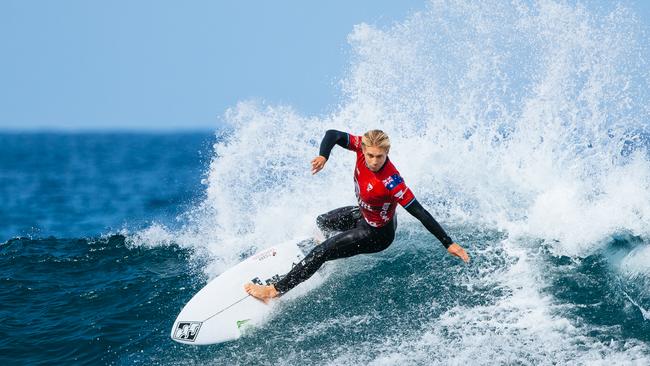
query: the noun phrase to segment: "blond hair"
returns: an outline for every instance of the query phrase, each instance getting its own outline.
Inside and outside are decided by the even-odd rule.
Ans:
[[[378,147],[384,149],[387,153],[390,148],[390,140],[387,134],[380,130],[374,129],[376,130],[370,130],[365,133],[362,137],[362,145],[366,147]]]

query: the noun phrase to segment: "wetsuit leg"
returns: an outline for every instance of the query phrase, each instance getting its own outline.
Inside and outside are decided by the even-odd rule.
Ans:
[[[358,222],[362,217],[358,206],[345,206],[320,215],[317,218],[317,225],[326,237],[330,237],[332,233],[336,231],[340,232],[352,229],[357,226]]]
[[[383,227],[379,228],[372,227],[363,220],[356,227],[333,236],[314,248],[302,261],[294,266],[291,271],[280,280],[274,284],[275,288],[281,293],[285,293],[300,283],[312,276],[322,265],[326,261],[342,258],[364,253],[373,253],[381,251],[387,248],[392,242],[394,238],[396,225],[396,220],[394,219]]]

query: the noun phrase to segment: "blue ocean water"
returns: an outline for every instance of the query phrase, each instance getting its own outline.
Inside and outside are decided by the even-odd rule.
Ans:
[[[402,224],[396,241],[388,250],[372,256],[355,257],[329,271],[326,283],[306,295],[283,305],[269,322],[237,341],[215,346],[200,347],[177,344],[168,337],[178,311],[209,279],[203,272],[211,256],[176,243],[161,245],[135,245],[123,234],[76,235],[50,231],[51,236],[10,238],[0,245],[1,316],[0,358],[8,364],[332,364],[444,364],[448,358],[444,346],[464,345],[468,363],[484,363],[479,352],[490,349],[490,364],[524,364],[571,363],[596,347],[594,360],[620,353],[619,363],[638,362],[650,356],[644,345],[650,345],[650,322],[629,301],[627,293],[644,306],[650,305],[646,284],[638,279],[615,272],[609,259],[614,252],[627,253],[643,245],[640,238],[613,239],[603,251],[577,261],[550,253],[542,246],[528,245],[552,282],[540,292],[553,298],[555,311],[568,321],[589,330],[584,334],[575,334],[567,323],[560,326],[572,339],[561,339],[560,345],[535,333],[534,324],[518,329],[519,315],[502,302],[514,291],[498,282],[516,262],[502,242],[507,236],[502,232],[453,225],[448,232],[459,242],[471,242],[472,265],[467,268],[445,254],[413,223]],[[174,174],[201,181],[199,152],[211,135],[180,135],[175,137],[156,135],[56,135],[50,143],[66,144],[72,139],[111,140],[106,149],[138,153],[146,145],[151,162],[182,144],[184,153],[176,152],[177,161],[194,160],[175,165]],[[151,182],[149,198],[160,197],[160,191],[184,192],[186,188],[169,189],[168,173],[152,169],[143,180]],[[42,136],[4,136],[19,139],[23,148],[32,148],[24,141],[41,140]],[[446,322],[448,314],[460,313],[465,323]],[[89,159],[110,156],[104,148],[96,148]],[[99,179],[96,187],[85,190],[114,192]],[[144,198],[120,212],[139,212]],[[47,224],[68,218],[52,213]],[[506,335],[514,329],[519,343],[514,344]],[[446,338],[446,342],[427,344],[427,338]],[[568,353],[554,354],[554,347],[560,347]],[[88,200],[110,200],[98,194]],[[78,214],[93,215],[90,208],[85,214],[80,207]],[[122,220],[128,228],[130,218],[126,215]],[[503,308],[495,313],[485,312],[493,308]],[[74,189],[66,194],[76,196]]]
[[[174,223],[179,211],[202,196],[201,178],[206,168],[214,134],[208,133],[141,134],[135,133],[57,133],[25,134],[0,134],[0,194],[1,276],[2,280],[0,317],[3,321],[0,357],[9,364],[110,364],[123,357],[124,347],[150,338],[151,330],[158,328],[160,339],[165,339],[167,305],[171,314],[177,310],[178,290],[195,288],[199,283],[186,251],[174,246],[149,249],[127,247],[123,235],[115,234],[125,229],[135,230],[152,221]],[[129,351],[134,354],[143,348],[139,345]]]
[[[547,0],[519,2],[446,0],[429,2],[425,9],[386,29],[360,23],[350,32],[351,63],[341,82],[342,102],[329,116],[302,116],[291,107],[243,102],[225,112],[226,133],[108,134],[0,134],[0,165],[0,360],[10,364],[274,364],[377,365],[482,364],[487,365],[650,364],[650,190],[648,41],[633,12],[621,5],[595,7],[564,1]],[[296,297],[279,305],[268,320],[235,342],[203,347],[181,345],[168,338],[172,324],[183,305],[211,279],[258,249],[312,233],[317,214],[355,202],[352,174],[353,154],[336,147],[321,174],[311,175],[308,168],[324,132],[330,127],[358,134],[380,127],[392,137],[391,158],[416,196],[472,258],[468,266],[451,257],[423,227],[400,208],[397,239],[386,251],[327,263],[321,271],[323,282],[293,290]]]
[[[92,236],[117,230],[127,223],[132,228],[158,218],[165,220],[174,217],[195,198],[201,195],[200,180],[211,155],[211,133],[166,133],[154,134],[106,133],[99,134],[85,133],[47,133],[25,134],[0,134],[0,178],[2,182],[0,198],[3,203],[0,209],[0,236],[4,239],[19,236],[38,236],[75,237]]]

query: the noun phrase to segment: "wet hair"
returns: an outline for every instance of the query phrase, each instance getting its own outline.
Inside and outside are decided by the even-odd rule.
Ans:
[[[390,140],[387,134],[380,130],[368,130],[362,137],[362,145],[368,147],[378,147],[384,149],[387,153],[390,148]]]

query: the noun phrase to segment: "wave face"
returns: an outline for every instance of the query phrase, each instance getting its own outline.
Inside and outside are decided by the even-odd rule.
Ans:
[[[354,159],[343,151],[335,151],[324,172],[312,178],[307,167],[326,128],[335,128],[358,134],[376,127],[388,132],[394,145],[390,155],[418,196],[432,210],[452,221],[489,226],[514,234],[542,238],[560,255],[585,256],[602,249],[602,241],[618,233],[647,236],[650,219],[649,199],[648,128],[648,52],[642,29],[634,14],[620,5],[598,10],[556,1],[502,3],[498,2],[433,1],[423,10],[388,29],[378,29],[366,24],[357,25],[348,38],[353,51],[348,72],[341,83],[343,94],[340,107],[330,115],[318,118],[301,116],[291,108],[243,102],[225,114],[232,132],[214,146],[214,155],[206,181],[207,200],[189,214],[186,230],[173,234],[201,246],[209,238],[211,250],[229,266],[245,248],[301,235],[316,214],[327,208],[352,202],[350,163]]]
[[[322,173],[311,177],[308,166],[326,129],[333,128],[359,134],[378,127],[392,136],[391,157],[417,196],[475,257],[469,269],[447,259],[430,236],[403,211],[398,239],[387,253],[328,265],[334,273],[316,293],[301,300],[258,333],[242,343],[225,346],[217,361],[257,362],[263,360],[290,364],[306,358],[316,363],[346,364],[443,363],[483,363],[622,362],[648,358],[648,266],[641,258],[647,258],[650,221],[650,166],[648,158],[648,50],[641,24],[627,8],[616,5],[598,9],[561,1],[509,2],[432,1],[421,11],[385,30],[360,23],[348,37],[352,52],[349,69],[341,83],[342,97],[338,110],[324,117],[306,117],[287,107],[242,102],[225,114],[232,130],[217,144],[205,183],[208,197],[187,215],[187,227],[172,233],[158,226],[138,233],[136,242],[155,242],[159,237],[208,250],[213,259],[205,272],[211,278],[253,251],[272,243],[311,233],[316,214],[353,202],[352,155],[337,147]],[[232,356],[263,339],[298,343],[288,355],[262,351]],[[383,290],[378,294],[357,294],[377,285]],[[314,301],[327,303],[321,313],[312,309]],[[356,294],[352,304],[341,294]],[[343,332],[346,343],[331,338]],[[370,275],[367,267],[384,269]],[[310,356],[309,347],[323,356]]]
[[[134,313],[152,317],[125,327],[123,337],[105,337],[103,327],[91,335],[101,340],[74,348],[73,355],[110,350],[111,356],[102,360],[110,363],[320,364],[344,365],[441,364],[647,364],[650,360],[650,166],[649,142],[650,102],[647,37],[635,14],[621,5],[604,5],[599,8],[562,1],[438,1],[384,30],[361,23],[347,36],[352,51],[349,67],[341,82],[341,102],[329,116],[302,116],[290,107],[242,102],[225,113],[229,131],[219,135],[203,183],[202,196],[173,223],[158,220],[144,229],[131,228],[116,239],[112,236],[80,244],[85,248],[108,240],[106,258],[142,257],[142,262],[127,262],[135,277],[102,266],[97,270],[116,285],[131,279],[158,284],[134,292],[106,293],[99,309],[118,325]],[[359,134],[378,127],[392,136],[391,158],[421,202],[470,253],[473,261],[468,267],[449,257],[435,239],[401,209],[397,239],[385,252],[328,263],[323,269],[325,282],[281,306],[268,323],[234,343],[198,348],[174,344],[167,334],[181,306],[207,281],[259,248],[314,232],[314,217],[325,211],[355,202],[352,181],[353,154],[336,147],[324,170],[313,177],[308,170],[324,131],[333,128]],[[25,238],[2,244],[3,266],[15,260],[12,247],[37,245]],[[80,306],[59,291],[53,300],[74,308]],[[33,260],[56,266],[56,257]],[[38,329],[43,345],[55,342]],[[91,278],[82,278],[79,286],[92,287]],[[138,270],[161,265],[169,270]],[[13,272],[1,277],[16,282]],[[1,296],[19,303],[9,292]]]

